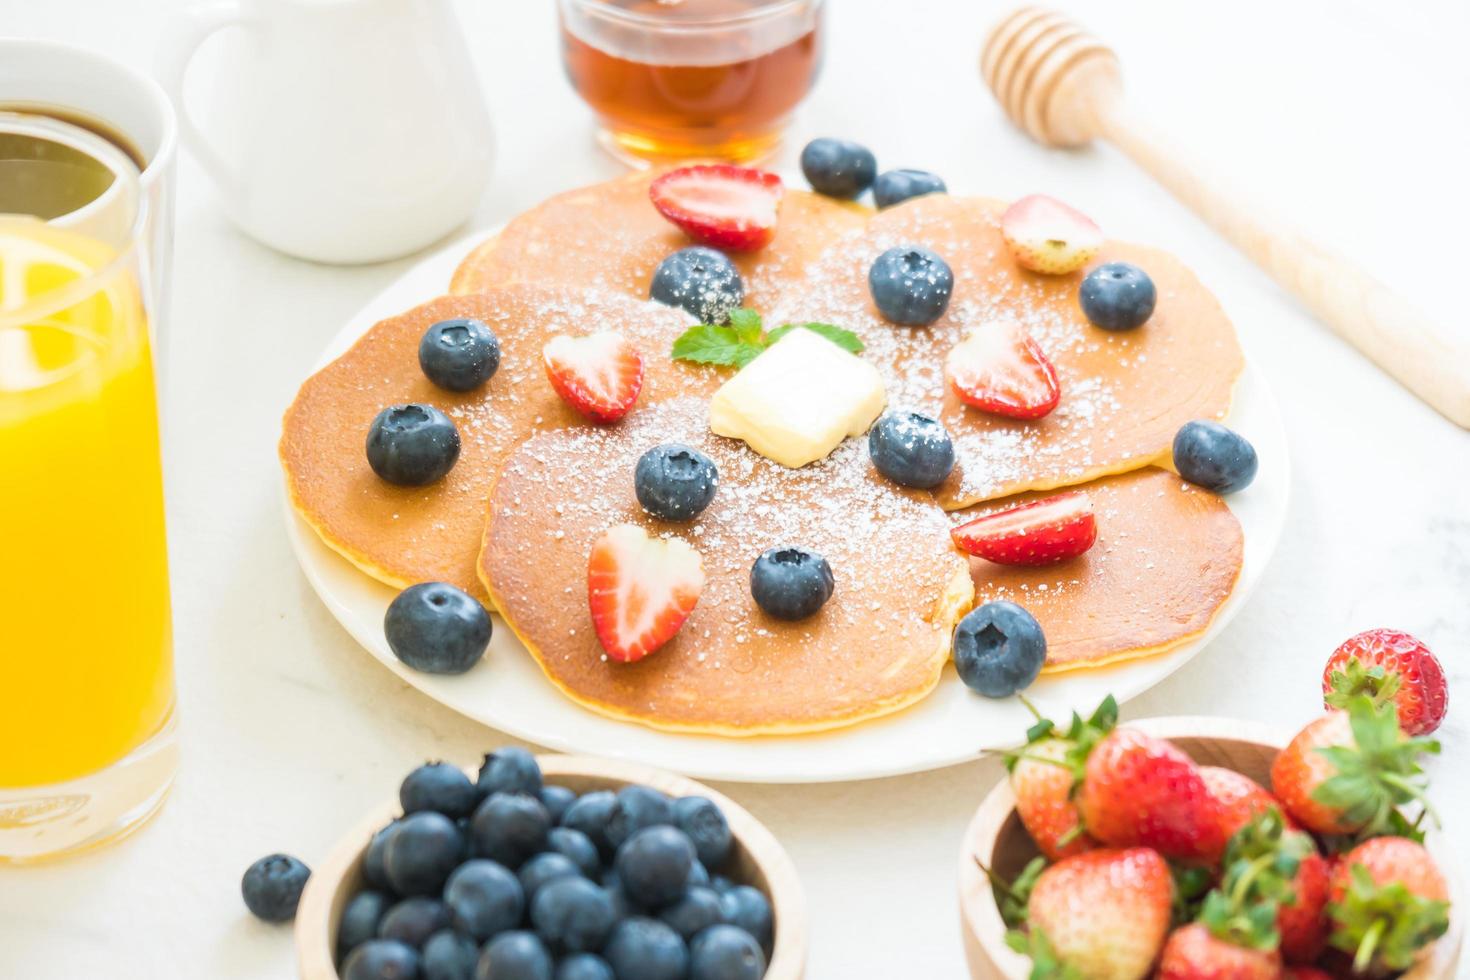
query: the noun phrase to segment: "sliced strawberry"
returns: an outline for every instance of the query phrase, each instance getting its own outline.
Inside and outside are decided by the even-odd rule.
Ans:
[[[593,421],[602,424],[613,423],[624,417],[638,399],[643,379],[643,361],[639,352],[621,335],[610,332],[602,332],[585,337],[556,336],[543,347],[543,361],[549,382],[563,400]]]
[[[593,544],[588,567],[588,597],[594,628],[608,657],[619,662],[636,662],[668,642],[676,634],[695,607],[705,582],[701,557],[689,544],[678,538],[651,538],[642,528],[632,525],[617,525],[604,532]]]
[[[775,174],[751,168],[719,164],[687,166],[671,171],[654,180],[650,186],[650,199],[662,215],[699,243],[740,251],[756,251],[770,242],[776,230],[778,210],[784,191],[781,179]]]
[[[1029,270],[1046,274],[1065,274],[1079,270],[1099,252],[1105,240],[1099,226],[1088,217],[1056,199],[1043,195],[1029,195],[1014,202],[1001,216],[1001,229],[1003,237],[1019,264]]]
[[[1019,419],[1037,419],[1049,413],[1060,403],[1060,387],[1055,369],[1040,347],[1017,322],[997,319],[971,331],[967,338],[950,351],[945,364],[946,375],[959,398],[968,405],[996,414]]]
[[[1079,556],[1091,548],[1096,541],[1097,529],[1091,501],[1085,493],[1073,492],[1042,499],[985,515],[953,528],[951,534],[956,547],[965,552],[1002,565],[1036,566],[1055,563]]]

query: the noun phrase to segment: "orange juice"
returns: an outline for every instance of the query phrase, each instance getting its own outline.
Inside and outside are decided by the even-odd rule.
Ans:
[[[84,289],[81,280],[115,259],[108,245],[28,219],[0,217],[0,787],[39,786],[92,774],[120,760],[161,728],[173,706],[171,632],[157,410],[145,315],[135,282],[125,267]],[[15,311],[28,303],[38,316],[16,323]]]

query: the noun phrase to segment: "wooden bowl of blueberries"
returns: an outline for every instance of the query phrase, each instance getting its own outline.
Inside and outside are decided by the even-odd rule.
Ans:
[[[304,980],[689,980],[797,980],[805,975],[806,903],[794,867],[775,837],[735,802],[690,779],[633,763],[569,755],[534,755],[514,747],[492,752],[477,771],[432,762],[409,773],[395,802],[374,813],[343,840],[309,878],[295,913],[299,973]]]

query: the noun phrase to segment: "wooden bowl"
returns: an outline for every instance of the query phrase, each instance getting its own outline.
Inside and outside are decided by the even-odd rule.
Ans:
[[[730,826],[735,845],[726,873],[735,881],[756,886],[770,898],[774,922],[774,945],[764,980],[801,980],[805,974],[808,932],[805,899],[794,865],[774,836],[747,811],[723,795],[699,783],[673,773],[632,763],[584,756],[542,755],[537,759],[546,778],[580,793],[604,789],[615,790],[634,783],[650,786],[675,797],[694,795],[707,797],[722,809]],[[299,906],[294,928],[301,980],[338,980],[335,953],[339,920],[349,899],[365,887],[361,872],[362,857],[374,833],[401,813],[401,808],[396,799],[378,808],[341,841],[311,875]],[[473,780],[477,770],[466,769]]]
[[[975,862],[977,857],[1003,879],[1012,879],[1038,852],[1015,812],[1014,799],[1008,781],[1002,780],[986,797],[966,831],[959,861],[959,893],[961,928],[970,976],[976,980],[1027,980],[1031,960],[1009,949],[1003,940],[1006,932],[990,883]],[[1270,764],[1279,750],[1287,744],[1291,735],[1260,724],[1220,718],[1183,716],[1130,721],[1125,725],[1171,741],[1199,763],[1234,769],[1269,787]],[[1433,831],[1425,842],[1451,886],[1450,928],[1446,935],[1422,952],[1419,960],[1400,980],[1454,980],[1465,922],[1465,892],[1458,865],[1442,833]]]

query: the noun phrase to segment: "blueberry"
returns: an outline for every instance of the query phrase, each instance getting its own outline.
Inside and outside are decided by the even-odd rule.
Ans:
[[[1127,262],[1112,262],[1095,267],[1086,274],[1080,286],[1079,300],[1083,313],[1092,324],[1108,331],[1125,331],[1137,328],[1147,321],[1153,312],[1156,304],[1156,290],[1151,278],[1140,268]]]
[[[386,874],[385,863],[386,845],[391,835],[402,821],[394,820],[393,822],[376,832],[370,842],[365,852],[363,862],[363,875],[368,887],[379,890],[390,890],[392,886]]]
[[[441,582],[427,582],[404,589],[390,604],[384,620],[385,635],[390,647],[399,660],[415,670],[438,674],[462,674],[478,662],[488,646],[492,630],[489,614],[478,601],[453,585]]]
[[[768,615],[785,620],[799,620],[815,614],[832,595],[834,588],[833,573],[825,558],[807,549],[792,546],[768,549],[756,560],[751,570],[750,585],[753,599]]]
[[[695,856],[695,849],[688,836],[676,828],[668,826],[654,826],[640,830],[629,838],[618,850],[615,861],[615,868],[624,888],[632,899],[645,907],[656,908],[678,899],[684,893]]]
[[[675,825],[689,836],[694,845],[703,871],[707,867],[721,867],[728,857],[732,846],[732,835],[726,818],[718,806],[704,797],[692,796],[678,799],[674,804]]]
[[[444,903],[436,899],[423,896],[418,896],[403,900],[392,906],[384,916],[379,925],[378,938],[396,940],[417,949],[422,947],[431,935],[451,925],[450,914]]]
[[[474,941],[451,930],[444,930],[432,935],[424,945],[422,952],[422,971],[424,980],[474,980],[474,974],[480,951]]]
[[[539,798],[547,810],[553,824],[559,824],[566,810],[576,798],[576,794],[569,788],[557,785],[544,785],[539,794]]]
[[[400,942],[391,940],[375,939],[364,943],[351,952],[343,963],[341,974],[343,980],[419,980],[422,976],[420,955],[416,950]]]
[[[865,147],[852,141],[825,137],[815,139],[807,144],[800,156],[800,168],[813,189],[824,195],[847,199],[855,198],[875,182],[877,162],[874,154]]]
[[[644,914],[647,910],[629,896],[615,872],[610,871],[603,876],[602,884],[614,908],[615,916],[618,921]]]
[[[773,916],[769,901],[763,893],[748,885],[737,885],[721,895],[721,905],[726,923],[733,925],[745,931],[755,938],[763,950],[770,951],[773,938]]]
[[[412,771],[401,785],[399,794],[400,802],[405,814],[427,810],[438,812],[455,819],[469,815],[473,810],[478,799],[474,786],[461,769],[443,762],[426,763]]]
[[[459,318],[434,323],[425,333],[419,345],[419,362],[425,376],[437,386],[455,392],[472,391],[487,382],[498,369],[501,354],[498,339],[488,326],[480,320]]]
[[[377,936],[379,926],[385,913],[393,903],[392,899],[384,892],[370,890],[357,893],[345,906],[338,928],[338,948],[340,955],[344,956],[357,946]]]
[[[952,440],[946,429],[937,419],[918,412],[894,410],[882,415],[869,432],[868,445],[870,457],[878,470],[888,479],[903,486],[926,489],[935,487],[945,480],[954,467],[955,455]]]
[[[672,800],[665,794],[650,787],[635,784],[624,787],[618,791],[615,805],[609,816],[607,826],[607,839],[615,849],[619,847],[639,830],[658,825],[673,825],[675,818]]]
[[[920,246],[897,246],[884,251],[870,266],[868,281],[872,298],[879,312],[890,322],[911,326],[927,326],[937,320],[946,311],[954,286],[954,276],[948,264],[934,252]]]
[[[1046,657],[1046,641],[1041,627],[1030,613],[1015,603],[999,599],[977,607],[961,620],[955,631],[953,655],[960,678],[971,689],[991,698],[1007,697],[1029,686],[1038,676]]]
[[[689,888],[682,898],[663,908],[659,913],[659,919],[669,925],[688,942],[697,933],[724,920],[719,894],[709,887],[698,886]]]
[[[697,859],[691,867],[687,883],[689,887],[699,886],[708,887],[710,883],[710,874],[705,865]],[[699,845],[695,841],[697,854]]]
[[[438,895],[446,880],[463,859],[465,844],[463,836],[454,821],[437,812],[425,811],[405,816],[387,840],[384,861],[386,875],[394,891],[404,896]]]
[[[663,259],[655,270],[650,287],[650,298],[658,303],[683,309],[706,324],[723,324],[728,322],[730,313],[741,306],[744,300],[744,284],[739,272],[729,258],[717,250],[702,246],[691,246],[679,250]]]
[[[556,878],[567,876],[581,877],[581,871],[573,861],[564,855],[551,851],[547,851],[533,856],[521,866],[518,876],[528,904],[533,902],[536,893],[544,886]]]
[[[685,980],[688,968],[688,951],[684,942],[672,928],[662,922],[647,918],[635,917],[623,921],[616,926],[604,950],[603,954],[619,980]]]
[[[722,895],[736,887],[736,883],[727,877],[720,875],[715,875],[711,877],[710,885],[717,893]]]
[[[643,454],[636,464],[634,476],[635,493],[640,504],[653,516],[669,521],[690,521],[706,509],[714,497],[718,482],[718,473],[713,461],[705,454],[685,445],[671,443],[654,447]]]
[[[873,183],[873,192],[876,205],[881,210],[911,198],[933,193],[947,193],[947,187],[942,178],[928,171],[913,169],[901,168],[887,171],[877,176]]]
[[[525,911],[525,896],[521,885],[515,875],[501,865],[489,860],[477,859],[465,862],[451,874],[444,889],[444,899],[456,931],[481,941],[518,926]]]
[[[552,980],[553,960],[545,946],[535,934],[528,931],[519,930],[502,933],[485,946],[477,967],[476,980]]]
[[[285,922],[294,918],[301,895],[310,874],[306,865],[294,857],[282,854],[272,854],[253,863],[243,875],[241,886],[244,902],[252,914],[266,922]]]
[[[531,903],[531,921],[538,934],[550,945],[572,951],[596,951],[601,949],[618,919],[613,902],[604,889],[580,876],[569,876],[555,879],[544,886]]]
[[[448,473],[458,459],[461,446],[460,436],[452,420],[439,409],[423,404],[405,404],[385,408],[372,421],[366,443],[366,454],[371,467],[382,480],[401,486],[425,486],[436,482]]]
[[[751,934],[736,926],[716,923],[695,936],[690,945],[690,967],[689,980],[760,980],[765,971],[766,961],[761,946]]]
[[[471,820],[471,837],[476,853],[514,869],[519,868],[528,858],[544,849],[550,827],[550,816],[538,799],[517,793],[496,793],[484,801],[475,812]]]
[[[608,823],[617,805],[617,797],[612,791],[600,790],[583,794],[566,811],[561,822],[562,826],[582,832],[594,845],[605,859],[611,857],[616,849],[607,836]]]
[[[596,847],[586,835],[580,831],[561,826],[550,829],[547,839],[547,847],[549,852],[561,854],[571,860],[581,874],[589,878],[596,878],[601,868],[601,856]]]
[[[602,957],[589,953],[575,953],[562,959],[557,966],[554,980],[616,980],[612,969]]]
[[[1195,420],[1187,423],[1179,429],[1173,442],[1173,461],[1178,472],[1185,480],[1220,494],[1234,493],[1250,485],[1258,470],[1257,454],[1250,442],[1226,426],[1207,420]]]
[[[534,755],[523,748],[508,746],[486,755],[478,774],[477,787],[483,798],[496,793],[518,793],[539,797],[543,786],[542,773]]]

